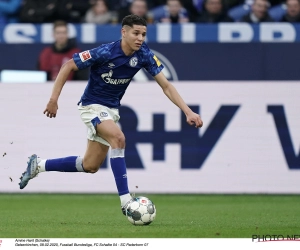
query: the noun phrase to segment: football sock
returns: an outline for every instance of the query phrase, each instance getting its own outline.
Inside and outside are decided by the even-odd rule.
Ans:
[[[85,172],[83,167],[82,164],[82,158],[77,156],[69,156],[69,157],[53,159],[46,159],[48,160],[42,159],[38,159],[39,172],[50,171],[69,172]]]
[[[111,150],[110,161],[112,170],[115,180],[118,192],[121,202],[121,206],[124,206],[131,198],[128,187],[127,173],[126,169],[126,165],[125,161],[124,154],[125,149],[113,149]]]

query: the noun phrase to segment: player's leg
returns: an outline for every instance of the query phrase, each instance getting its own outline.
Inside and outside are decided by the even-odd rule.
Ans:
[[[97,172],[100,167],[105,159],[109,148],[108,146],[95,141],[88,141],[87,149],[84,158],[77,156],[70,156],[61,158],[51,159],[42,159],[38,158],[35,154],[30,157],[26,171],[22,175],[20,179],[20,189],[22,189],[28,184],[29,180],[37,176],[38,173],[45,172],[55,171],[64,172],[80,172],[93,173]]]
[[[22,189],[28,184],[29,180],[37,176],[38,172],[50,171],[73,172],[88,172],[92,173],[96,172],[99,167],[101,162],[105,159],[109,146],[109,144],[104,142],[102,143],[103,139],[99,138],[96,138],[96,131],[94,127],[94,121],[98,116],[98,111],[93,109],[88,106],[83,106],[79,105],[78,108],[81,114],[82,121],[87,125],[88,131],[88,137],[87,135],[88,142],[88,146],[86,151],[86,155],[92,156],[99,160],[94,160],[88,159],[88,156],[84,158],[77,156],[71,156],[62,158],[54,159],[39,159],[35,154],[30,157],[28,163],[27,168],[20,178],[20,189]],[[83,166],[83,160],[86,165],[85,169]],[[95,150],[99,153],[94,154]],[[95,120],[100,122],[99,118]],[[90,143],[91,140],[95,143]],[[96,164],[100,161],[99,165]]]
[[[97,125],[97,135],[102,138],[110,144],[111,148],[110,160],[111,168],[113,172],[118,192],[121,202],[121,208],[125,207],[128,202],[132,200],[129,190],[128,186],[127,173],[125,159],[125,136],[121,130],[113,120],[105,120]]]
[[[53,159],[41,160],[38,165],[39,165],[39,172],[51,171],[70,172],[77,172],[96,173],[104,161],[108,151],[109,147],[96,141],[88,140],[87,147],[85,154],[83,158],[79,157],[72,156],[64,158]]]
[[[90,173],[96,173],[99,169],[103,163],[105,159],[109,149],[109,146],[103,144],[96,141],[94,141],[88,140],[88,143],[86,151],[82,163],[84,171]]]

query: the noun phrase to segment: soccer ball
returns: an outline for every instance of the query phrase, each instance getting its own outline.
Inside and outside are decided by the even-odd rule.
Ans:
[[[148,225],[153,222],[156,216],[156,208],[153,202],[148,198],[143,196],[138,196],[140,197],[134,197],[132,201],[128,206],[126,210],[126,215],[129,221],[130,222],[134,225]]]

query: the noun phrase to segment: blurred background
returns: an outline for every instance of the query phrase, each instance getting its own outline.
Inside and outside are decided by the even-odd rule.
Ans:
[[[32,0],[0,0],[0,49],[3,60],[0,61],[0,70],[39,70],[47,72],[47,80],[54,80],[62,63],[69,59],[74,52],[89,49],[120,38],[120,23],[125,15],[133,13],[144,17],[149,22],[147,41],[152,49],[160,53],[168,62],[168,78],[176,80],[298,80],[300,75],[298,67],[299,55],[299,38],[300,5],[298,0],[275,0],[270,2],[266,0],[249,1],[239,0],[159,0],[155,1],[137,0],[112,0],[108,1],[100,0],[48,0],[44,1]],[[72,80],[86,80],[89,72],[81,72],[72,76]],[[61,22],[57,30],[52,27],[57,20]],[[138,75],[140,80],[146,80],[147,75]],[[63,21],[68,25],[68,29],[63,28]]]

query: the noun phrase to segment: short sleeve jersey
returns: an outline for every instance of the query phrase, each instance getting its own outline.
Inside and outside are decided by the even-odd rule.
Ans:
[[[140,49],[129,56],[126,56],[121,48],[121,40],[112,43],[104,44],[96,48],[79,53],[74,53],[73,58],[75,63],[80,70],[90,66],[90,75],[88,83],[82,96],[79,102],[84,106],[92,104],[100,104],[112,108],[116,108],[120,106],[120,102],[126,90],[135,74],[142,68],[144,68],[153,76],[157,75],[164,67],[158,59],[145,43],[143,43]]]

